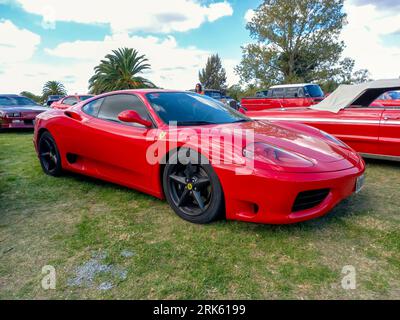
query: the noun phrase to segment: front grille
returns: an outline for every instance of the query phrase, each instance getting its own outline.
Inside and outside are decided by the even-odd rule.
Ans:
[[[320,190],[315,190],[307,191],[299,193],[296,199],[292,208],[292,212],[296,212],[305,210],[310,209],[317,206],[323,202],[326,198],[328,195],[330,191],[330,189],[318,189]]]

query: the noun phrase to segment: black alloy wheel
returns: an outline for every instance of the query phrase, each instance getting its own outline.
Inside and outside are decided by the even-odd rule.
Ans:
[[[178,162],[177,152],[169,160],[164,171],[163,180],[164,191],[168,202],[177,214],[182,218],[191,222],[205,224],[217,219],[223,211],[223,198],[222,189],[218,177],[210,164],[206,164],[197,160],[200,158],[197,153],[192,156],[189,162],[185,164]]]
[[[39,158],[43,171],[47,174],[53,176],[59,176],[62,170],[61,163],[61,158],[56,144],[54,139],[49,132],[44,132],[40,137],[38,145],[39,154]]]

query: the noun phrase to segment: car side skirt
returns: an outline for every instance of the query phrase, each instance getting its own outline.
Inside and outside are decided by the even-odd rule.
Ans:
[[[365,153],[360,153],[361,156],[365,158],[381,160],[385,160],[394,161],[400,162],[400,156],[391,156],[381,155]]]

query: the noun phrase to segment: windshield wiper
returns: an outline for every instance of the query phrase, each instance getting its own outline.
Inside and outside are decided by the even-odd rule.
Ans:
[[[201,125],[205,125],[216,124],[215,122],[203,121],[178,121],[177,124],[179,126],[184,126]]]
[[[251,119],[242,119],[232,122],[233,123],[247,122],[254,121]]]

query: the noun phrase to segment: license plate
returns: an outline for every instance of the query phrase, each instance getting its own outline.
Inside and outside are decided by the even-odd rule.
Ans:
[[[13,125],[14,124],[18,124],[23,123],[23,120],[12,120]]]
[[[363,175],[357,178],[356,185],[356,193],[358,193],[363,189],[365,181],[365,174],[363,174]]]

